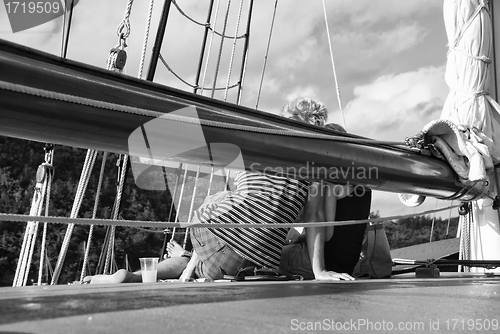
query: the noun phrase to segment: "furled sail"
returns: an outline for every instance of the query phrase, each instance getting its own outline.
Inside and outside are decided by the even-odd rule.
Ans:
[[[477,149],[485,159],[484,166],[469,166],[477,169],[476,174],[481,173],[480,169],[484,167],[485,177],[490,185],[490,198],[484,198],[471,202],[469,214],[461,217],[461,237],[460,258],[468,260],[491,260],[500,259],[500,237],[499,212],[493,208],[493,199],[497,194],[498,184],[493,165],[500,163],[500,106],[491,96],[494,92],[493,44],[492,4],[485,0],[444,0],[444,18],[448,40],[449,50],[445,78],[450,90],[440,118],[451,121],[465,132],[470,146],[464,149],[468,154]],[[481,152],[482,148],[487,153]],[[473,269],[482,271],[485,269]]]

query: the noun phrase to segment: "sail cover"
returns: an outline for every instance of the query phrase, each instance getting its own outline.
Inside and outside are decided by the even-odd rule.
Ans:
[[[487,146],[492,159],[493,164],[499,164],[500,158],[500,106],[490,95],[494,90],[493,47],[493,29],[491,11],[491,4],[486,0],[444,0],[444,19],[448,40],[449,50],[445,78],[450,90],[440,118],[449,120],[460,126],[464,126],[469,129],[471,133],[480,133],[479,142]],[[472,202],[469,214],[461,217],[461,240],[460,259],[487,260],[500,259],[500,230],[497,210],[492,209],[493,199],[485,198]],[[492,167],[487,170],[490,185],[495,184],[495,176]],[[490,186],[491,197],[495,197],[497,193],[495,187]]]

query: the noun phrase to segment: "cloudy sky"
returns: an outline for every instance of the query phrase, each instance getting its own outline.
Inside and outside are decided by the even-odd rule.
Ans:
[[[439,118],[448,90],[443,78],[446,59],[446,35],[443,20],[442,0],[326,0],[326,9],[332,46],[346,125],[349,132],[376,139],[399,141],[418,132],[430,121]],[[275,3],[274,0],[259,0],[254,3],[248,65],[245,77],[242,105],[255,108],[259,98],[259,109],[276,114],[287,101],[299,96],[309,96],[324,102],[329,110],[329,121],[343,124],[338,102],[329,49],[322,0],[298,1],[286,0],[278,3],[270,49],[260,99],[258,94]],[[67,58],[105,68],[109,50],[117,44],[116,29],[124,15],[127,0],[81,0],[75,9]],[[204,29],[188,20],[172,7],[161,54],[178,75],[189,82],[194,82]],[[59,55],[61,48],[62,17],[24,32],[12,33],[4,6],[0,6],[0,38]],[[145,29],[149,0],[135,0],[132,9],[126,74],[137,77]],[[372,208],[384,216],[413,213],[451,204],[428,198],[423,206],[411,210],[400,203],[395,194],[376,192]],[[229,84],[237,83],[242,57],[242,39],[236,43],[233,69],[229,71],[233,41],[225,40],[216,87],[225,87],[230,73]],[[209,1],[190,0],[177,0],[183,11],[197,21],[205,22]],[[175,78],[160,62],[155,81],[178,88],[192,90]],[[220,42],[219,38],[214,37],[205,82],[207,86],[212,87]],[[241,0],[232,0],[229,11],[226,34],[235,36]],[[147,60],[151,49],[163,4],[161,0],[155,0]],[[215,29],[222,31],[228,6],[227,0],[221,0]],[[243,0],[238,35],[243,34],[246,27],[249,0]],[[235,94],[231,91],[226,99],[233,103]],[[225,94],[220,91],[215,97],[223,99]],[[447,211],[439,215],[447,218]]]

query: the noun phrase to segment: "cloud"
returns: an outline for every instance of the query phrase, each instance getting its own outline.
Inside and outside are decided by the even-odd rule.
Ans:
[[[418,133],[424,125],[433,120],[439,118],[442,106],[447,96],[448,88],[444,81],[444,66],[421,68],[415,71],[398,74],[385,75],[376,79],[370,84],[358,86],[354,89],[355,98],[346,105],[345,112],[349,131],[369,137],[382,140],[402,140],[406,137]]]
[[[442,3],[434,0],[407,0],[403,1],[383,0],[369,1],[371,0],[358,1],[344,0],[340,1],[336,0],[335,5],[327,3],[327,7],[329,11],[338,17],[348,16],[350,22],[359,26],[374,25],[384,22],[384,24],[396,22],[408,17],[413,17],[426,14],[432,11],[441,11]]]
[[[307,86],[297,86],[292,88],[294,89],[290,91],[286,96],[286,102],[291,101],[299,97],[307,97],[311,98],[315,100],[320,100],[317,89],[316,87],[309,85]]]
[[[296,46],[297,47],[290,52],[289,51],[286,57],[283,57],[277,60],[276,65],[277,68],[283,71],[287,71],[289,73],[293,73],[293,70],[315,60],[317,54],[318,42],[315,36],[310,36],[304,41]]]

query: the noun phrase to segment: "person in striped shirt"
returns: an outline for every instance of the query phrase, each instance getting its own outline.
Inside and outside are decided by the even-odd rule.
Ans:
[[[293,223],[306,202],[309,182],[304,180],[296,180],[281,176],[264,174],[256,172],[238,171],[235,177],[236,189],[232,192],[222,192],[205,202],[195,213],[192,222],[206,224],[206,227],[191,229],[191,241],[193,245],[193,251],[191,259],[180,277],[180,281],[187,281],[194,277],[213,279],[221,279],[225,275],[235,275],[238,269],[250,266],[273,268],[279,268],[281,251],[289,228],[259,228],[256,226],[273,223]],[[233,223],[255,224],[256,228],[209,228],[210,224],[226,224]]]

